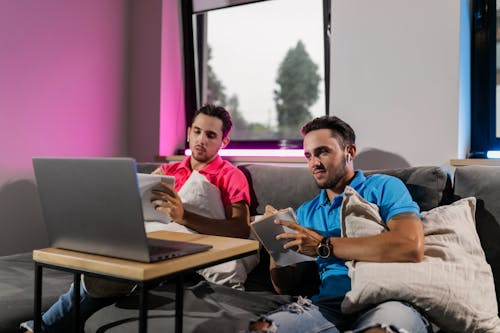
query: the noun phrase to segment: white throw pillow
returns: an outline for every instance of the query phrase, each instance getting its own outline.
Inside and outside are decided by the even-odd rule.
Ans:
[[[474,218],[476,199],[472,197],[460,200],[450,205],[438,207],[430,211],[422,213],[422,217],[425,237],[424,260],[420,263],[378,263],[355,261],[346,262],[352,282],[352,289],[347,293],[342,305],[342,310],[346,313],[351,313],[375,304],[390,300],[407,301],[425,312],[432,322],[448,332],[500,332],[500,323],[491,268],[487,262],[476,231]],[[374,235],[387,230],[379,215],[377,206],[365,200],[349,186],[346,190],[342,208],[342,232],[345,237],[358,237]]]
[[[201,174],[197,171],[193,171],[190,177],[185,183],[178,193],[182,200],[184,209],[193,213],[210,218],[217,219],[225,219],[225,210],[221,198],[221,193],[219,189],[208,181],[205,176]],[[225,285],[237,289],[244,289],[244,285],[248,274],[259,262],[259,255],[255,254],[243,258],[227,262],[196,271],[208,281],[214,283],[221,285]],[[196,231],[174,222],[166,224],[157,222],[146,222],[146,231],[149,232],[161,230],[189,233],[196,233]]]
[[[178,193],[182,200],[185,209],[199,215],[217,219],[225,219],[225,210],[222,202],[220,189],[216,186],[208,181],[206,177],[197,171],[193,171],[191,175],[185,183]]]

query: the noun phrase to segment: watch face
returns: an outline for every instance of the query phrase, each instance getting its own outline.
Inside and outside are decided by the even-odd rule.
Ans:
[[[317,249],[317,251],[318,255],[322,258],[326,258],[329,257],[330,253],[330,248],[325,244],[320,244]]]

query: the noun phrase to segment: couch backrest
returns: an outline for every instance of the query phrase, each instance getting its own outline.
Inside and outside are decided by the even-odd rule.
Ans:
[[[277,207],[291,207],[296,208],[301,204],[315,196],[319,192],[310,175],[305,166],[297,167],[277,165],[247,164],[239,167],[246,173],[252,186],[254,195],[252,215],[263,212],[265,204],[269,203]],[[3,204],[4,216],[10,216],[16,212],[24,212],[21,219],[10,227],[4,234],[11,239],[17,239],[27,230],[35,230],[31,238],[23,238],[22,246],[18,246],[19,242],[4,242],[0,250],[0,255],[4,255],[27,251],[48,245],[48,241],[39,205],[38,197],[33,180],[12,184],[12,190],[4,185],[4,199]],[[421,205],[421,209],[433,207],[446,201],[447,196],[445,188],[447,174],[440,169],[434,167],[424,168],[420,167],[396,170],[385,170],[381,172],[395,175],[404,181],[417,202]],[[138,172],[150,173],[158,167],[161,163],[137,163]],[[488,235],[482,235],[482,239],[491,247]],[[20,211],[18,202],[22,202],[24,206]],[[498,222],[498,211],[496,217]]]
[[[139,162],[141,163],[137,163],[137,172],[142,173],[151,173],[157,169],[162,163],[152,162]]]
[[[309,200],[319,193],[319,189],[314,182],[308,170],[304,167],[258,164],[245,164],[237,166],[246,174],[250,187],[252,196],[251,215],[263,214],[266,205],[269,204],[278,209],[290,207],[296,209],[303,203]]]
[[[313,198],[319,191],[312,177],[306,167],[302,167],[256,164],[245,164],[238,166],[246,175],[254,195],[251,213],[262,214],[266,204],[270,204],[277,208],[291,207],[295,209],[304,202]],[[439,167],[412,167],[401,169],[373,170],[365,171],[366,176],[376,173],[388,174],[399,178],[404,182],[412,196],[422,210],[428,210],[443,204],[451,202],[452,197],[451,178],[449,174]]]
[[[457,168],[454,175],[454,192],[457,199],[473,196],[477,198],[476,215],[476,228],[487,260],[491,267],[493,272],[498,305],[500,310],[500,194],[500,167],[490,166],[467,166]]]
[[[365,172],[366,176],[376,173],[380,173],[390,175],[401,179],[408,189],[414,200],[419,206],[422,211],[427,211],[440,205],[452,203],[453,193],[450,174],[440,167],[428,166],[422,166],[420,167],[412,167],[397,169],[371,170]]]

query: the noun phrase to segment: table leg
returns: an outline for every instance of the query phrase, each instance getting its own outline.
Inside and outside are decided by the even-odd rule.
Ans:
[[[176,288],[175,309],[175,332],[178,333],[182,333],[183,329],[183,300],[184,294],[183,277],[182,273],[177,276],[176,284]]]
[[[35,275],[34,298],[34,332],[37,333],[41,331],[41,307],[42,287],[42,276],[43,272],[42,271],[43,267],[36,262],[35,263]]]
[[[138,286],[140,290],[139,307],[139,332],[142,333],[147,333],[147,305],[148,291],[144,283],[139,283]]]
[[[79,273],[74,273],[73,276],[73,318],[74,332],[77,333],[81,332],[80,317],[80,281],[81,281]]]

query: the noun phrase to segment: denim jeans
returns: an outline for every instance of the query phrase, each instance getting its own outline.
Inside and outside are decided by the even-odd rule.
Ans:
[[[65,294],[61,295],[57,302],[52,305],[42,316],[41,332],[60,333],[66,333],[72,331],[73,319],[73,303],[72,299],[73,289],[73,284]],[[83,323],[93,314],[102,308],[112,304],[118,299],[116,297],[94,298],[87,294],[87,293],[81,284],[80,289],[80,320]],[[21,327],[33,331],[34,325],[33,320],[21,323]]]
[[[313,304],[310,300],[299,297],[297,302],[285,305],[259,319],[261,321],[266,321],[272,325],[264,332],[271,333],[319,333],[362,332],[370,328],[378,327],[383,328],[388,332],[403,333],[432,333],[432,328],[429,322],[418,311],[408,304],[395,301],[388,301],[362,312],[352,315],[341,314],[340,306],[342,298],[324,301],[319,301]],[[249,330],[250,333],[263,332]]]

